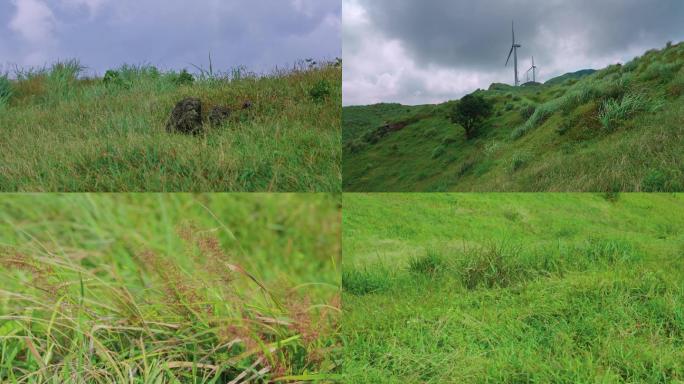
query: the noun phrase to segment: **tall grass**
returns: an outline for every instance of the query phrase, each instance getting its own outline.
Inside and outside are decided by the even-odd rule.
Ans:
[[[10,81],[6,75],[0,75],[0,108],[4,107],[8,104],[9,100],[13,93],[12,89],[12,85]]]
[[[247,74],[231,78],[217,72],[210,78],[200,76],[192,81],[182,80],[183,72],[160,71],[150,65],[124,66],[110,71],[109,80],[82,77],[82,66],[76,61],[67,61],[48,68],[20,70],[12,83],[13,95],[0,119],[1,132],[0,147],[0,190],[7,191],[338,191],[341,187],[340,160],[341,69],[332,63],[252,77]],[[214,106],[227,106],[236,112],[219,129],[205,125],[205,134],[193,138],[169,134],[163,129],[176,102],[187,97],[201,98],[206,113]],[[309,94],[321,82],[327,85],[328,94],[315,100]],[[249,100],[253,108],[242,111],[242,105]]]
[[[539,106],[535,112],[524,124],[516,128],[511,134],[511,138],[515,140],[523,136],[541,125],[550,117],[554,114],[561,111],[568,113],[581,105],[593,100],[621,98],[627,90],[630,81],[625,78],[621,78],[617,80],[612,80],[608,79],[603,81],[587,79],[576,84],[571,88],[561,97],[552,100]]]
[[[661,101],[649,99],[647,96],[641,93],[629,93],[620,100],[614,99],[607,99],[602,105],[598,117],[605,130],[610,131],[614,131],[619,123],[633,116],[637,113],[643,111],[654,112],[661,108],[663,104]]]

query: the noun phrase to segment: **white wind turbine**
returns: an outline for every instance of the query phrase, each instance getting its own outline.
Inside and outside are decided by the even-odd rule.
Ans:
[[[534,61],[534,57],[532,55],[532,65],[527,71],[527,75],[526,73],[527,79],[528,82],[529,80],[529,72],[532,71],[533,77],[533,82],[536,82],[536,72],[537,66],[536,66]]]
[[[521,45],[517,44],[516,45],[514,27],[514,22],[512,22],[512,45],[505,66],[507,66],[512,54],[514,57],[514,64],[515,82],[515,86],[519,85],[518,69],[517,54],[517,48],[521,48]]]

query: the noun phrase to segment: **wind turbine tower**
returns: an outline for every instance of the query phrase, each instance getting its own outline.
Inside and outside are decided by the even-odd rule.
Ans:
[[[512,45],[505,66],[507,66],[512,54],[514,58],[514,66],[515,82],[515,86],[519,85],[518,69],[517,52],[517,48],[521,48],[521,45],[517,44],[515,38],[514,26],[514,22],[512,22]]]

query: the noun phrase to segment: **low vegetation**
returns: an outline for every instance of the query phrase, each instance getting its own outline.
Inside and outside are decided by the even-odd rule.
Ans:
[[[288,71],[280,70],[268,75],[259,75],[240,69],[227,73],[202,72],[194,75],[186,71],[161,71],[152,66],[125,66],[107,71],[102,79],[83,76],[84,66],[73,60],[54,64],[49,68],[18,69],[9,76],[0,77],[0,191],[339,191],[341,181],[340,119],[341,113],[341,62],[298,64]],[[210,124],[204,115],[204,134],[192,137],[167,133],[164,128],[175,104],[189,97],[200,99],[206,115],[215,107],[237,111],[221,124]],[[251,106],[248,110],[241,111],[244,104]]]
[[[684,380],[684,285],[684,259],[684,196],[668,194],[348,194],[344,196],[343,269],[343,338],[345,342],[344,383],[351,383],[653,383],[676,383]]]
[[[339,202],[335,196],[255,195],[133,195],[6,195],[0,198],[0,335],[0,382],[9,383],[243,383],[334,381],[339,373],[342,358],[339,331]]]
[[[389,104],[343,108],[343,190],[351,191],[645,191],[644,186],[650,174],[656,171],[665,175],[664,191],[684,190],[684,168],[681,119],[684,114],[684,44],[670,44],[662,50],[653,50],[625,64],[612,65],[600,71],[581,71],[550,80],[543,84],[529,84],[517,88],[502,84],[494,84],[487,90],[479,90],[459,100],[436,105],[412,106]],[[403,129],[378,138],[373,134],[385,122],[403,125]],[[517,157],[521,152],[529,155],[524,169],[509,165],[519,163]],[[448,139],[450,144],[437,151],[442,142]],[[495,147],[496,151],[485,150]]]

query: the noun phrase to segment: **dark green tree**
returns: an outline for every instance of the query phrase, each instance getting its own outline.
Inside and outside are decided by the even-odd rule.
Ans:
[[[493,109],[492,104],[480,95],[471,94],[464,97],[456,104],[451,112],[450,118],[453,123],[459,124],[465,129],[466,137],[468,140],[476,137],[485,119],[491,115]]]

